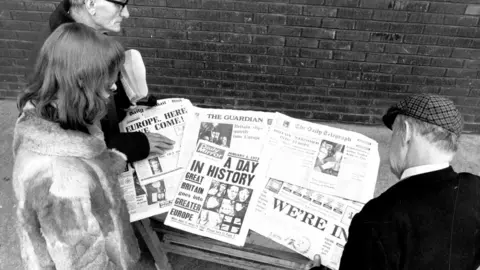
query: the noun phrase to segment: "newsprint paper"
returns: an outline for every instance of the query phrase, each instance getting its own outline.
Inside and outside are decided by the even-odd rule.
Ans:
[[[363,204],[347,200],[334,196],[314,191],[275,179],[270,178],[259,199],[253,219],[258,222],[252,222],[251,229],[313,260],[316,254],[320,254],[322,264],[332,269],[338,269],[342,253],[348,237],[348,230],[353,216],[361,210]]]
[[[134,162],[134,166],[136,173],[141,185],[146,185],[150,183],[155,182],[158,176],[165,176],[174,171],[179,170],[178,163],[185,124],[192,106],[189,100],[185,99],[169,99],[157,101],[157,106],[147,109],[144,107],[133,109],[127,112],[127,117],[119,124],[121,132],[128,132],[159,133],[176,142],[173,149],[168,151],[161,155],[150,155],[145,159],[140,161]]]
[[[264,139],[267,134],[269,125],[271,124],[275,113],[249,111],[215,109],[206,109],[194,107],[185,127],[184,133],[189,135],[183,137],[181,152],[179,160],[179,166],[184,168],[188,164],[195,149],[198,141],[203,140],[228,148],[235,152],[246,153],[259,156],[262,150],[264,143]]]
[[[265,183],[264,178],[256,178],[259,167],[259,157],[235,151],[207,140],[200,140],[190,160],[174,201],[165,221],[166,225],[200,235],[239,246],[244,245],[252,220],[250,216],[255,210],[256,201]]]
[[[268,173],[269,177],[325,193],[364,203],[373,198],[380,161],[377,142],[361,134],[292,118],[277,112],[265,144],[262,158],[269,164]]]
[[[145,185],[141,185],[135,171],[128,163],[124,172],[120,175],[119,180],[130,216],[130,221],[132,222],[153,216],[168,212],[169,211],[178,188],[181,171],[178,171],[163,177],[157,177],[155,181]]]

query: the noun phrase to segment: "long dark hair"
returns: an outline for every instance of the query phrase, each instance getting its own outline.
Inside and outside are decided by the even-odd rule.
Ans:
[[[50,35],[43,45],[38,56],[33,76],[24,93],[19,96],[18,103],[18,108],[22,111],[25,105],[30,102],[34,105],[37,115],[45,119],[59,123],[62,128],[83,131],[87,131],[86,127],[101,119],[107,113],[108,93],[109,89],[116,80],[120,66],[124,59],[124,49],[121,44],[110,37],[97,33],[94,29],[79,23],[68,23],[60,26]]]

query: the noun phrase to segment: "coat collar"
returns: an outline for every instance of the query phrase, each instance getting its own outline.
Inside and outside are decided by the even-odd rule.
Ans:
[[[100,128],[94,125],[88,127],[90,134],[78,131],[68,130],[61,128],[59,124],[38,117],[33,109],[26,109],[18,119],[15,128],[13,147],[14,154],[16,154],[19,147],[26,150],[45,155],[54,156],[79,157],[84,158],[94,158],[106,150],[103,134]]]
[[[49,24],[51,32],[53,32],[56,28],[65,23],[70,23],[75,22],[69,13],[70,8],[70,4],[69,0],[63,0],[52,13],[49,19]]]

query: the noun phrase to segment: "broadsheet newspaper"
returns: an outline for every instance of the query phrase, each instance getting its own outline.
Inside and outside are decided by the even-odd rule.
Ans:
[[[348,199],[365,203],[373,197],[380,161],[377,142],[363,135],[357,133],[322,125],[312,123],[289,117],[277,112],[271,128],[261,157],[266,160],[269,166],[267,175],[272,178],[287,182],[314,190]]]
[[[155,182],[158,176],[165,176],[172,172],[180,169],[178,162],[181,146],[181,141],[183,137],[185,124],[192,106],[189,100],[185,99],[167,99],[158,101],[158,105],[151,108],[146,108],[142,107],[130,110],[127,114],[127,116],[120,124],[120,130],[124,132],[130,132],[159,133],[175,141],[174,148],[161,155],[150,155],[145,159],[140,161],[134,162],[134,166],[136,173],[141,185],[146,185],[150,183]]]
[[[236,152],[243,153],[247,152],[249,154],[260,156],[264,143],[264,139],[275,114],[273,113],[250,111],[229,110],[217,109],[206,109],[194,107],[190,113],[184,133],[189,135],[183,137],[179,163],[179,167],[186,167],[189,162],[199,140],[208,141],[221,146],[226,147]]]
[[[141,185],[135,171],[131,166],[127,164],[125,171],[120,175],[119,180],[130,216],[130,221],[132,222],[152,216],[161,214],[169,211],[178,188],[179,179],[181,170],[163,177],[157,177],[156,181],[145,185]]]
[[[265,178],[257,178],[259,159],[268,129],[274,114],[261,112],[207,109],[195,108],[188,121],[184,132],[189,135],[183,138],[179,165],[187,169],[171,210],[168,215],[165,223],[170,226],[236,245],[244,245],[249,228],[249,215],[256,203],[256,199],[263,188]]]
[[[270,178],[259,199],[253,219],[257,221],[252,223],[251,229],[311,259],[317,254],[320,254],[322,264],[332,269],[338,269],[342,253],[348,237],[348,229],[354,215],[361,210],[363,204],[347,200],[334,196],[314,191],[275,179]]]
[[[237,152],[226,147],[204,140],[200,140],[188,165],[171,209],[168,214],[164,224],[193,233],[240,246],[244,245],[252,220],[250,216],[255,209],[257,199],[265,183],[264,179],[256,177],[259,168],[259,156]]]

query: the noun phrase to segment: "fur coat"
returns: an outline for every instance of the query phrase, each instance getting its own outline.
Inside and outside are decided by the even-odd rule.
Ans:
[[[18,230],[24,267],[31,270],[46,269],[132,269],[139,258],[138,244],[129,221],[129,216],[117,177],[125,168],[125,156],[118,152],[107,149],[103,139],[103,134],[97,126],[88,127],[90,134],[76,131],[62,129],[58,124],[38,117],[32,109],[27,106],[17,121],[14,133],[13,149],[14,155],[13,183],[17,204]]]

